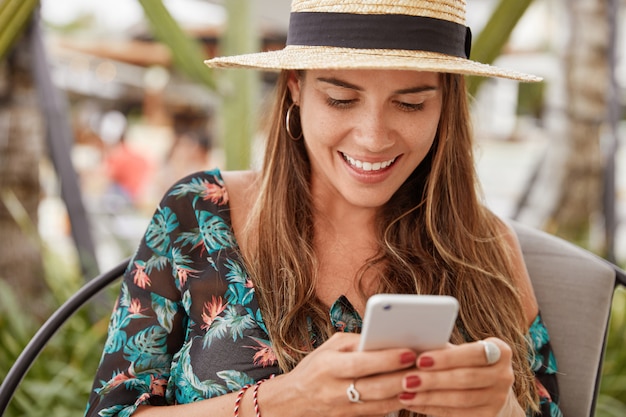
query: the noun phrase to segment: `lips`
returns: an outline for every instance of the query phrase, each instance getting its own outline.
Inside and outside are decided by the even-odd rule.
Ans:
[[[379,171],[388,167],[393,164],[396,159],[396,157],[389,160],[376,162],[368,162],[355,159],[346,154],[341,151],[341,154],[345,161],[348,162],[351,166],[364,171]]]

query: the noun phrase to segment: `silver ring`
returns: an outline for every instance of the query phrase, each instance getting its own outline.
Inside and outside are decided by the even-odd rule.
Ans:
[[[364,402],[360,400],[360,394],[355,387],[355,385],[356,379],[354,382],[349,385],[346,391],[347,396],[350,402],[355,403],[361,403]]]
[[[495,343],[483,340],[478,341],[483,345],[485,356],[488,365],[492,365],[498,362],[501,356],[501,352],[499,347]]]

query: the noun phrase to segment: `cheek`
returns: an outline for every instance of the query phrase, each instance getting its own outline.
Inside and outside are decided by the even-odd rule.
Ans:
[[[433,143],[438,130],[439,122],[438,118],[433,119],[429,118],[419,123],[417,123],[412,126],[408,132],[406,132],[405,137],[412,138],[413,147],[423,151],[423,154],[429,150]]]
[[[340,130],[342,125],[340,121],[330,115],[329,112],[321,111],[316,111],[316,109],[308,108],[301,113],[301,123],[307,147],[331,146],[335,141],[337,137],[341,136]]]

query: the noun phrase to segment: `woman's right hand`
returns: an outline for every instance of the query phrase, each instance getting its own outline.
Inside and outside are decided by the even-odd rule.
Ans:
[[[280,376],[259,388],[259,406],[264,415],[341,416],[354,416],[383,415],[403,408],[397,397],[403,392],[403,377],[409,369],[414,370],[417,355],[409,349],[395,349],[367,352],[357,352],[360,335],[348,333],[336,333],[322,345],[308,355],[290,372]],[[357,403],[349,401],[347,390],[352,383],[360,395],[361,402]]]

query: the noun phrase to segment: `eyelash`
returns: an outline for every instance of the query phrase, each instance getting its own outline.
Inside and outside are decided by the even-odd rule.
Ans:
[[[353,105],[356,100],[340,100],[329,97],[327,99],[327,104],[331,107],[341,109],[346,109]],[[394,102],[399,109],[407,112],[420,111],[424,109],[424,103],[418,103],[414,104],[401,102]]]
[[[399,107],[403,110],[409,112],[416,111],[420,111],[424,109],[424,104],[423,102],[414,104],[401,102],[396,102],[398,107]]]
[[[340,109],[344,109],[348,108],[353,104],[355,100],[340,100],[329,97],[327,99],[327,104],[331,107],[337,108]]]

